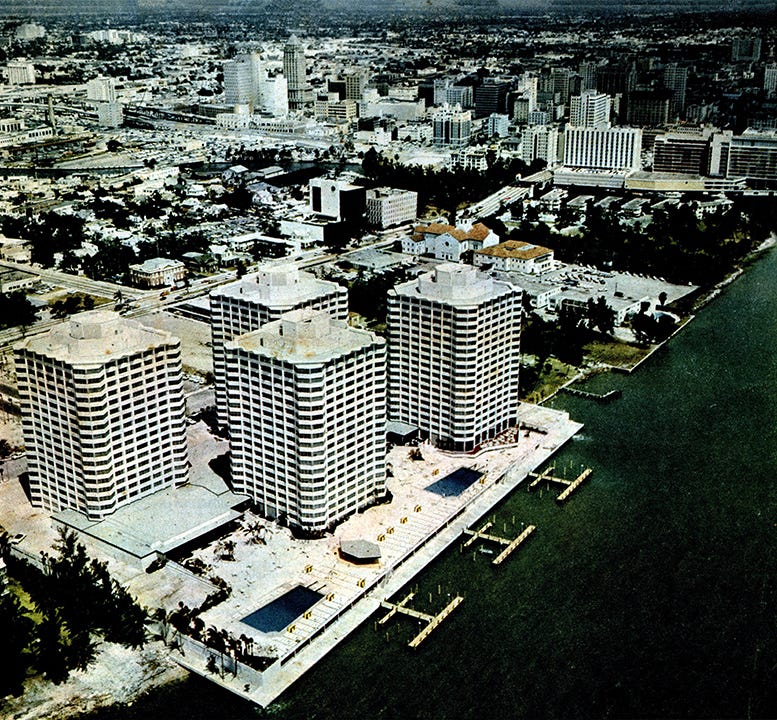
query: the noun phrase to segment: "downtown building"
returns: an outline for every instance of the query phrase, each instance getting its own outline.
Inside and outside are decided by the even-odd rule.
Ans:
[[[288,108],[292,111],[300,111],[313,104],[313,91],[307,81],[305,51],[304,47],[296,35],[292,35],[283,50],[283,74],[287,81],[288,95]]]
[[[188,457],[180,341],[165,332],[149,328],[105,310],[82,314],[42,334],[22,341],[15,348],[15,360],[23,418],[23,430],[28,462],[32,505],[53,512],[72,509],[96,521],[127,504],[156,491],[184,484],[188,478]]]
[[[265,267],[255,274],[212,291],[210,298],[213,365],[215,394],[219,427],[227,427],[226,394],[227,385],[224,347],[225,343],[241,335],[255,331],[267,323],[277,320],[286,312],[306,307],[329,312],[335,319],[346,320],[348,316],[348,304],[347,289],[333,282],[319,280],[314,275],[300,271],[296,266],[283,264]]]
[[[471,451],[483,442],[515,424],[519,402],[519,364],[522,291],[508,283],[498,281],[468,265],[444,264],[414,280],[396,286],[388,295],[387,335],[389,344],[388,377],[389,419],[418,429],[421,436],[446,449],[459,452]]]
[[[641,165],[642,130],[639,128],[613,127],[566,127],[564,134],[564,166],[592,170],[639,170]]]
[[[472,127],[472,116],[470,111],[462,111],[460,107],[444,105],[433,113],[432,117],[433,131],[433,144],[439,146],[464,147],[469,144]]]
[[[367,190],[366,195],[366,216],[369,224],[383,229],[413,221],[417,219],[418,193],[411,191],[385,187]]]
[[[231,453],[231,475],[235,491],[250,496],[263,516],[307,532],[320,533],[386,494],[386,341],[370,332],[355,329],[323,312],[306,308],[284,314],[280,319],[225,344],[227,391],[226,401]]]
[[[592,90],[587,90],[578,95],[572,96],[570,102],[569,125],[575,127],[593,127],[603,125],[609,125],[611,106],[611,100],[608,95]]]

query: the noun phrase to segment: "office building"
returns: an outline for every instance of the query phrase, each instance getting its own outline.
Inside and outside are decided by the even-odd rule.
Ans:
[[[564,165],[571,167],[595,170],[639,170],[640,164],[642,130],[638,128],[579,128],[567,127],[564,134]]]
[[[34,67],[32,63],[28,62],[22,58],[10,61],[6,65],[5,73],[6,79],[9,85],[16,85],[35,84],[36,80],[36,75]]]
[[[237,55],[234,59],[226,61],[223,66],[224,80],[224,102],[229,105],[247,105],[252,108],[259,107],[261,102],[262,86],[266,79],[266,73],[262,64],[261,58],[258,53]]]
[[[323,532],[356,511],[377,501],[386,494],[386,358],[385,341],[372,333],[348,327],[344,321],[335,320],[326,312],[307,309],[285,313],[280,319],[226,343],[227,410],[231,453],[231,476],[235,491],[251,496],[261,514],[307,532]]]
[[[432,117],[433,129],[433,144],[440,146],[463,147],[469,143],[471,135],[472,120],[471,111],[462,111],[459,106],[444,106],[434,112]]]
[[[597,89],[596,80],[596,74],[598,66],[597,62],[591,61],[582,61],[578,67],[578,73],[581,79],[581,91]]]
[[[53,512],[71,509],[97,520],[126,504],[161,489],[183,484],[189,476],[180,341],[165,332],[152,329],[108,311],[96,311],[79,315],[43,334],[28,338],[16,345],[15,354],[32,504]]]
[[[509,133],[509,117],[504,114],[493,114],[488,117],[486,126],[489,137],[506,137]]]
[[[569,125],[573,127],[588,127],[609,126],[611,101],[610,97],[604,93],[600,93],[595,90],[586,90],[579,95],[573,96],[570,101]]]
[[[161,257],[147,259],[142,263],[130,265],[129,268],[132,285],[148,289],[153,289],[174,286],[184,281],[186,276],[186,267],[182,261]]]
[[[210,297],[213,364],[215,395],[219,426],[227,427],[224,344],[240,335],[255,331],[268,322],[275,321],[285,312],[306,307],[328,311],[336,319],[346,320],[348,316],[348,304],[347,289],[335,283],[317,279],[314,275],[300,271],[295,265],[268,265],[256,273],[212,291]]]
[[[510,82],[488,79],[474,89],[474,102],[476,117],[481,118],[485,118],[492,114],[503,114],[507,112],[507,98],[512,88]]]
[[[558,145],[559,137],[558,130],[554,127],[546,125],[535,125],[525,128],[521,136],[521,159],[529,165],[536,160],[544,160],[548,166],[558,163]]]
[[[683,173],[697,175],[706,175],[709,167],[710,133],[697,132],[699,133],[669,133],[657,136],[655,140],[654,150],[653,171],[660,172]]]
[[[639,127],[655,127],[664,126],[669,122],[670,112],[670,107],[673,95],[672,91],[666,90],[636,90],[629,93],[625,99],[625,120],[628,125]]]
[[[364,215],[366,202],[366,189],[362,186],[353,185],[344,181],[321,177],[310,179],[309,184],[309,209],[315,214],[330,218],[336,221],[356,221]]]
[[[671,94],[669,113],[671,119],[676,119],[684,116],[685,112],[688,68],[677,65],[677,63],[670,63],[665,66],[663,73],[663,85]]]
[[[518,389],[521,310],[521,290],[508,283],[497,281],[469,266],[443,263],[434,270],[389,291],[387,326],[389,346],[388,378],[389,396],[389,419],[418,428],[422,436],[449,450],[467,452],[515,423],[519,401]]]
[[[414,221],[417,216],[418,195],[416,192],[389,188],[378,188],[372,190],[368,190],[366,196],[366,210],[367,220],[370,225],[382,228],[386,228]]]
[[[116,128],[121,126],[124,120],[122,103],[116,102],[100,102],[96,104],[98,117],[98,126],[105,128]]]
[[[306,73],[306,63],[304,47],[296,35],[292,35],[284,48],[283,55],[283,72],[288,84],[288,102],[290,111],[297,111],[302,110],[312,103],[313,98],[312,89],[308,83]]]
[[[777,132],[760,132],[749,129],[740,135],[732,137],[730,141],[727,177],[744,177],[752,180],[771,181],[777,181]]]

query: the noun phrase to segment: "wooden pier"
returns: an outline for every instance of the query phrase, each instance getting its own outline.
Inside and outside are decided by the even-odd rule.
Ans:
[[[593,400],[600,403],[608,403],[621,397],[622,397],[622,390],[612,390],[606,393],[602,394],[592,392],[570,387],[561,387],[561,391],[573,396]]]
[[[502,551],[492,562],[493,565],[499,565],[512,553],[536,530],[536,526],[530,525],[517,537],[512,540],[485,532],[492,527],[493,523],[489,522],[478,530],[465,529],[464,533],[472,536],[465,542],[463,547],[468,547],[478,539],[494,542],[505,547]]]
[[[383,625],[397,613],[406,615],[427,622],[426,626],[410,641],[409,647],[414,648],[418,647],[451,613],[464,599],[460,596],[456,596],[440,613],[433,615],[409,608],[407,604],[414,598],[415,594],[411,592],[402,600],[398,603],[391,603],[385,600],[380,603],[382,607],[389,609],[388,613],[377,622]]]
[[[586,468],[576,479],[571,481],[551,475],[556,467],[552,466],[541,473],[530,473],[529,476],[536,478],[529,484],[528,489],[531,490],[543,481],[564,485],[565,489],[561,493],[556,499],[557,503],[562,503],[566,501],[573,492],[588,479],[592,472],[592,468]]]

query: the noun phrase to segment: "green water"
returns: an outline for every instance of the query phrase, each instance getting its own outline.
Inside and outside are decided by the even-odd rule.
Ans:
[[[596,379],[597,388],[622,387],[623,398],[607,406],[562,395],[555,403],[586,424],[580,436],[556,456],[557,467],[572,476],[582,465],[594,467],[592,479],[562,508],[552,500],[556,493],[529,494],[521,489],[494,511],[497,529],[519,530],[522,522],[539,526],[536,535],[501,568],[491,568],[488,556],[452,550],[418,577],[418,601],[438,608],[455,591],[466,600],[416,652],[405,646],[417,628],[407,620],[390,625],[389,638],[370,621],[292,687],[266,714],[284,718],[407,718],[776,717],[777,630],[775,626],[777,501],[777,251],[764,256],[634,375]],[[192,679],[109,716],[202,718],[255,717],[258,712],[201,680]]]

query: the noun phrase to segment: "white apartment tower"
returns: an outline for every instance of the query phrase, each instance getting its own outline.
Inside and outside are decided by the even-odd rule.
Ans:
[[[641,165],[640,157],[643,131],[639,128],[629,128],[623,127],[611,128],[569,127],[565,129],[564,166],[594,170],[638,170]]]
[[[88,101],[89,100],[101,102],[116,102],[116,97],[115,82],[114,78],[110,77],[99,76],[87,82],[86,87]]]
[[[569,125],[575,127],[590,127],[609,126],[611,99],[607,94],[600,93],[595,90],[587,90],[578,95],[572,96],[570,100],[570,114]]]
[[[257,330],[266,323],[277,320],[286,312],[306,307],[329,312],[335,319],[346,320],[348,316],[348,304],[347,289],[333,282],[319,280],[314,275],[301,271],[294,265],[267,265],[255,274],[216,289],[210,296],[213,364],[216,404],[219,426],[227,427],[226,395],[227,389],[224,349],[225,343],[241,335]]]
[[[777,92],[777,63],[770,63],[765,66],[764,71],[764,77],[763,88],[765,93],[769,96],[774,96]]]
[[[231,452],[231,474],[236,491],[250,495],[263,515],[309,532],[320,532],[385,495],[386,371],[385,341],[370,332],[349,328],[345,322],[333,319],[327,312],[306,309],[290,312],[259,330],[226,343],[227,402]]]
[[[412,425],[438,445],[454,451],[467,452],[515,423],[519,401],[519,371],[521,306],[522,290],[508,283],[498,281],[467,265],[444,264],[414,280],[397,286],[389,292],[387,329],[389,346],[388,377],[390,419]]]
[[[40,335],[24,340],[14,348],[33,505],[54,512],[71,509],[96,520],[105,517],[123,505],[161,489],[186,483],[189,474],[180,341],[165,332],[149,328],[108,311],[95,311],[78,316]]]

